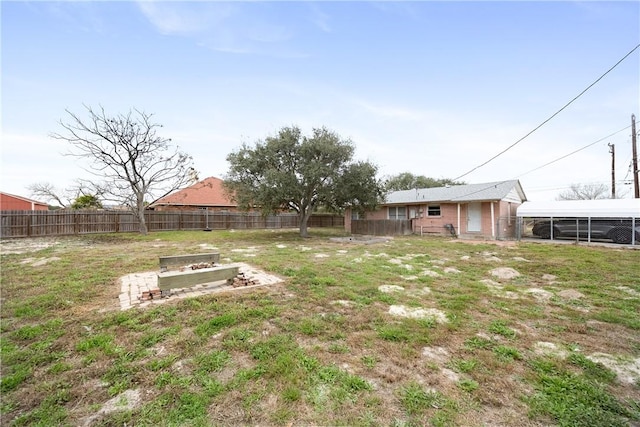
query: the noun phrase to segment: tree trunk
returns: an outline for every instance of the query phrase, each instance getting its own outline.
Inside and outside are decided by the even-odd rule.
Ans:
[[[305,211],[301,212],[300,227],[300,236],[304,238],[308,238],[308,229],[307,224],[309,219],[311,215],[311,210],[307,211]]]
[[[139,232],[144,235],[146,235],[148,231],[148,230],[145,219],[145,215],[144,202],[137,204],[137,215],[139,223]]]

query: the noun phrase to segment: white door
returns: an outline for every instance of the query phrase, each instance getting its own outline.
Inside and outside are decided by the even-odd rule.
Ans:
[[[470,203],[468,206],[467,231],[470,232],[481,232],[481,203]]]

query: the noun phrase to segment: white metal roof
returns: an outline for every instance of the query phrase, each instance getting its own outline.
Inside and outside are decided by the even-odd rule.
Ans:
[[[546,217],[554,217],[558,218],[567,217],[602,217],[613,218],[618,217],[629,218],[631,217],[640,218],[640,199],[604,199],[600,200],[583,200],[561,201],[533,202],[525,202],[517,208],[517,217],[524,217],[537,218]]]

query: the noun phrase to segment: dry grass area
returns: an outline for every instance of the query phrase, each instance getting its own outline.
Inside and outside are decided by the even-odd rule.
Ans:
[[[157,233],[147,235],[106,235],[2,242],[1,301],[2,425],[69,425],[92,426],[131,425],[202,426],[217,425],[570,426],[638,426],[640,417],[640,251],[631,249],[516,242],[496,244],[408,236],[368,245],[330,240],[344,235],[338,230],[316,229],[309,240],[298,238],[296,230]],[[219,251],[227,262],[243,262],[283,278],[284,282],[245,292],[231,292],[170,301],[162,305],[120,311],[118,279],[127,274],[157,269],[159,256]]]

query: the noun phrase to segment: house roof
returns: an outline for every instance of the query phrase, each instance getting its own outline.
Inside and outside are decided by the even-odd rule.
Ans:
[[[475,184],[457,185],[442,187],[415,189],[390,192],[386,197],[385,205],[396,204],[405,204],[431,202],[452,202],[456,203],[463,202],[485,201],[508,200],[520,203],[527,199],[518,180],[503,181]]]
[[[226,193],[221,179],[214,177],[209,177],[190,186],[162,198],[152,204],[152,207],[162,205],[195,206],[212,206],[233,207],[237,206]]]
[[[585,217],[614,218],[618,217],[627,218],[633,217],[640,218],[640,199],[605,199],[601,200],[582,200],[560,201],[526,202],[517,208],[517,217],[523,217],[538,218],[545,217],[564,218]]]
[[[21,196],[8,193],[4,192],[0,192],[0,194],[27,202],[41,205],[46,206],[48,206],[47,203],[42,202],[31,199]]]

